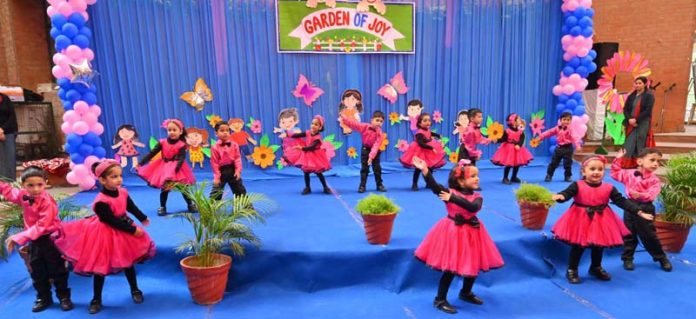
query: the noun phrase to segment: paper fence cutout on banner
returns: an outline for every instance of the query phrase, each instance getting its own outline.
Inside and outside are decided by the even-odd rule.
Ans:
[[[195,107],[197,111],[201,111],[206,103],[204,102],[209,102],[213,100],[213,96],[211,91],[206,84],[202,78],[198,78],[195,84],[193,92],[184,92],[179,98],[187,102],[190,106]]]
[[[322,89],[316,86],[309,82],[307,78],[301,73],[296,87],[293,93],[294,97],[303,98],[305,104],[311,107],[313,102],[321,96],[324,92]]]
[[[398,72],[390,81],[378,90],[377,94],[382,96],[393,104],[395,103],[398,98],[398,94],[405,94],[409,89],[406,85],[402,72]]]
[[[336,6],[336,0],[307,0],[306,6],[310,8],[315,8],[317,7],[319,3],[325,3],[325,5],[331,8],[335,8]]]
[[[386,12],[387,8],[385,4],[380,0],[361,0],[357,5],[356,9],[360,12],[369,12],[369,10],[370,6],[374,7],[377,12],[383,16]]]

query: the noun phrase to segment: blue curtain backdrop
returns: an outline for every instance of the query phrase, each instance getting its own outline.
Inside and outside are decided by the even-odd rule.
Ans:
[[[90,10],[96,56],[94,68],[101,74],[97,79],[99,102],[104,110],[100,120],[106,126],[104,140],[109,143],[119,124],[133,123],[145,142],[151,136],[159,138],[166,135],[160,124],[164,118],[179,117],[188,126],[207,128],[213,133],[205,118],[209,113],[219,114],[225,119],[233,117],[260,119],[273,144],[281,143],[272,133],[280,108],[297,107],[300,111],[300,127],[306,130],[314,114],[322,114],[328,120],[324,136],[334,133],[339,141],[345,142],[334,160],[335,165],[360,162],[348,158],[345,151],[349,146],[360,147],[359,136],[342,137],[336,120],[340,95],[344,89],[357,88],[362,92],[365,108],[362,119],[368,121],[373,110],[406,113],[406,102],[417,97],[423,101],[427,112],[440,110],[445,121],[432,127],[452,138],[449,148],[457,148],[457,139],[451,134],[458,109],[476,107],[502,123],[509,112],[519,113],[529,121],[531,113],[543,108],[547,110],[546,125],[556,123],[555,104],[551,89],[558,79],[562,63],[560,41],[562,18],[559,0],[480,1],[460,0],[415,0],[416,53],[412,55],[352,55],[280,54],[276,53],[276,27],[275,2],[271,0],[120,0],[98,2]],[[191,91],[197,77],[203,77],[216,97],[199,113],[177,97],[185,91]],[[300,73],[326,91],[310,108],[291,94]],[[377,94],[377,90],[401,70],[410,90],[393,105]],[[393,125],[384,125],[390,144],[383,160],[396,161],[399,155],[394,146],[398,138],[412,140],[407,123]],[[496,146],[486,146],[484,157],[491,156]],[[538,155],[546,155],[546,146],[533,150]],[[258,140],[261,135],[251,134]]]

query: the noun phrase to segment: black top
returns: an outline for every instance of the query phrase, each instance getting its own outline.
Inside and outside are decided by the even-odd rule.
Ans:
[[[14,106],[12,102],[8,96],[0,93],[0,128],[2,128],[5,134],[16,134],[18,130],[18,126],[15,111]]]
[[[162,150],[161,144],[157,142],[157,145],[139,162],[139,166],[147,164],[156,154]],[[177,155],[172,159],[165,159],[168,160],[177,160],[176,172],[178,172],[183,164],[185,160],[186,154],[186,147],[182,147]],[[180,140],[174,140],[167,137],[167,143],[171,144],[175,144]],[[163,160],[165,158],[162,156]]]
[[[120,217],[116,217],[108,204],[104,202],[97,202],[95,205],[94,210],[100,221],[116,229],[130,233],[135,233],[136,229],[131,219],[126,216]],[[127,202],[127,211],[134,215],[141,222],[147,220],[147,216],[140,211],[138,207],[134,203],[128,195]],[[116,198],[119,194],[118,190],[114,190],[114,191],[103,188],[100,192],[110,197]]]
[[[313,140],[311,144],[302,148],[302,151],[312,151],[320,148],[322,142],[318,139],[314,140]],[[297,138],[306,137],[306,132],[298,132],[300,133],[296,133],[291,136],[293,138]],[[313,137],[317,134],[312,134]]]
[[[637,122],[641,122],[647,119],[650,119],[651,117],[655,99],[653,93],[646,89],[638,98],[640,98],[640,105],[641,109],[637,117],[635,118]],[[624,126],[627,124],[629,119],[634,118],[635,105],[637,105],[637,99],[636,101],[637,92],[633,91],[627,98],[625,104],[624,113],[625,117],[623,122]]]
[[[612,186],[610,197],[611,202],[624,209],[636,213],[640,208],[636,204],[626,199],[616,188],[617,187]],[[572,182],[566,189],[558,193],[564,196],[566,198],[563,200],[557,200],[557,202],[565,202],[573,198],[577,194],[579,190],[577,182]],[[593,184],[588,182],[585,183],[591,187],[598,187],[602,185],[602,183]]]
[[[472,202],[462,197],[458,196],[454,194],[451,194],[449,201],[471,212],[475,212],[481,209],[483,199],[479,197]],[[450,192],[450,190],[446,187],[437,183],[432,175],[431,171],[428,171],[428,174],[423,174],[426,181],[427,187],[431,189],[434,194],[438,195],[442,192]],[[468,195],[473,194],[473,190],[467,189],[462,190],[456,190],[462,193]]]
[[[522,132],[519,140],[516,144],[516,145],[521,146],[523,146],[525,141],[525,134],[526,133]],[[507,135],[506,130],[503,131],[503,135],[498,141],[498,143],[502,143],[507,142]],[[516,128],[507,127],[510,129],[514,131],[518,131],[518,129]]]

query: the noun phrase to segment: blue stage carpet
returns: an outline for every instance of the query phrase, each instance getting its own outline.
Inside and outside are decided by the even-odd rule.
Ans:
[[[126,183],[134,201],[152,218],[152,225],[147,229],[158,245],[158,254],[155,259],[137,267],[139,284],[145,295],[145,304],[133,305],[124,275],[107,277],[100,318],[455,318],[435,310],[432,305],[440,275],[413,258],[413,251],[433,224],[445,215],[444,205],[429,191],[424,189],[414,193],[410,189],[412,172],[391,164],[384,178],[388,193],[403,209],[396,219],[391,242],[385,246],[371,246],[366,241],[359,215],[352,210],[357,200],[366,194],[357,194],[358,178],[356,168],[339,168],[328,180],[336,195],[321,194],[319,181],[312,176],[313,195],[300,196],[303,180],[294,168],[272,173],[250,170],[245,171],[245,183],[249,191],[266,193],[280,204],[280,210],[268,217],[267,223],[254,228],[263,241],[261,249],[249,248],[244,258],[235,257],[225,298],[219,304],[207,307],[194,304],[190,298],[174,247],[190,232],[187,225],[177,218],[156,217],[159,190],[146,187],[137,177],[129,176]],[[484,162],[482,173],[484,207],[480,216],[499,248],[506,263],[504,268],[481,274],[473,289],[486,303],[480,307],[455,299],[462,282],[456,279],[450,288],[449,301],[461,311],[457,316],[493,318],[693,318],[696,308],[693,296],[696,285],[696,243],[692,236],[681,254],[670,254],[675,270],[667,274],[641,249],[636,255],[636,271],[628,272],[621,268],[620,248],[605,252],[604,266],[614,278],[609,282],[601,282],[588,276],[589,252],[583,259],[580,267],[583,284],[569,285],[564,278],[569,248],[550,238],[550,228],[570,203],[558,205],[552,209],[543,231],[533,231],[522,228],[512,186],[500,184],[502,170]],[[15,254],[6,262],[0,263],[0,318],[88,318],[87,307],[92,294],[91,278],[71,275],[70,283],[77,309],[63,313],[55,306],[42,313],[30,313],[34,292],[21,259]],[[543,183],[545,166],[521,168],[520,177],[528,182],[541,183],[556,192],[568,184],[561,182]],[[185,205],[180,195],[171,193],[168,207],[170,211],[184,210]],[[80,204],[87,204],[95,197],[92,192],[74,196]],[[436,177],[443,185],[446,180],[446,169],[436,173]],[[199,180],[211,179],[210,172],[197,174]],[[372,175],[368,183],[368,191],[375,189]],[[560,169],[555,179],[562,179]]]

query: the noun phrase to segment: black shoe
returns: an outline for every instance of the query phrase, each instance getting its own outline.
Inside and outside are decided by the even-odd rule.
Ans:
[[[51,297],[48,297],[44,298],[37,298],[34,303],[32,308],[32,312],[40,312],[46,309],[53,304],[53,301]]]
[[[591,267],[588,272],[591,275],[603,281],[607,281],[611,280],[611,276],[600,266],[596,267]]]
[[[572,182],[572,176],[566,176],[564,179],[565,182]]]
[[[311,193],[311,189],[309,187],[305,187],[301,193],[302,195],[306,195],[310,193]]]
[[[566,273],[566,277],[569,283],[573,284],[577,284],[581,283],[581,281],[577,270],[569,269],[568,269]]]
[[[413,184],[411,188],[412,191],[418,191],[419,189],[418,190],[418,186],[417,184]]]
[[[451,314],[456,314],[457,310],[450,304],[449,304],[447,300],[438,300],[436,299],[433,304],[437,309],[446,313]]]
[[[326,187],[323,189],[323,193],[326,194],[333,194],[333,193],[330,188]]]
[[[662,269],[663,270],[667,272],[671,272],[673,267],[672,266],[671,262],[669,261],[667,257],[663,257],[665,258],[660,259],[660,265]]]
[[[521,180],[519,178],[515,177],[511,179],[511,182],[514,183],[521,183]]]
[[[364,185],[360,185],[358,189],[358,193],[364,193],[366,191],[366,187]]]
[[[377,191],[382,192],[387,192],[387,190],[384,185],[381,184],[377,186]]]
[[[472,292],[465,293],[461,290],[459,294],[459,299],[460,299],[467,302],[478,305],[482,305],[483,304],[483,300],[481,299]]]
[[[550,175],[546,175],[545,179],[543,180],[546,182],[551,182],[552,180],[552,176]]]
[[[191,213],[197,213],[198,211],[198,209],[196,205],[192,203],[193,204],[188,205],[187,208],[188,212]]]
[[[144,299],[143,292],[138,289],[131,291],[131,295],[134,302],[134,303],[139,304],[143,303]]]
[[[100,312],[102,305],[101,300],[97,300],[93,299],[90,303],[90,305],[88,309],[88,312],[91,314],[95,314],[99,312]]]
[[[69,297],[65,297],[60,299],[60,307],[62,311],[68,311],[73,309],[74,307],[74,306],[70,298]]]
[[[166,208],[164,207],[159,207],[157,211],[157,215],[160,216],[164,216],[168,213],[166,213]]]
[[[502,181],[503,184],[510,185],[511,183],[511,182],[508,178],[504,178]]]
[[[628,259],[623,261],[623,267],[625,270],[632,271],[635,269],[635,266],[632,260],[628,260]]]

